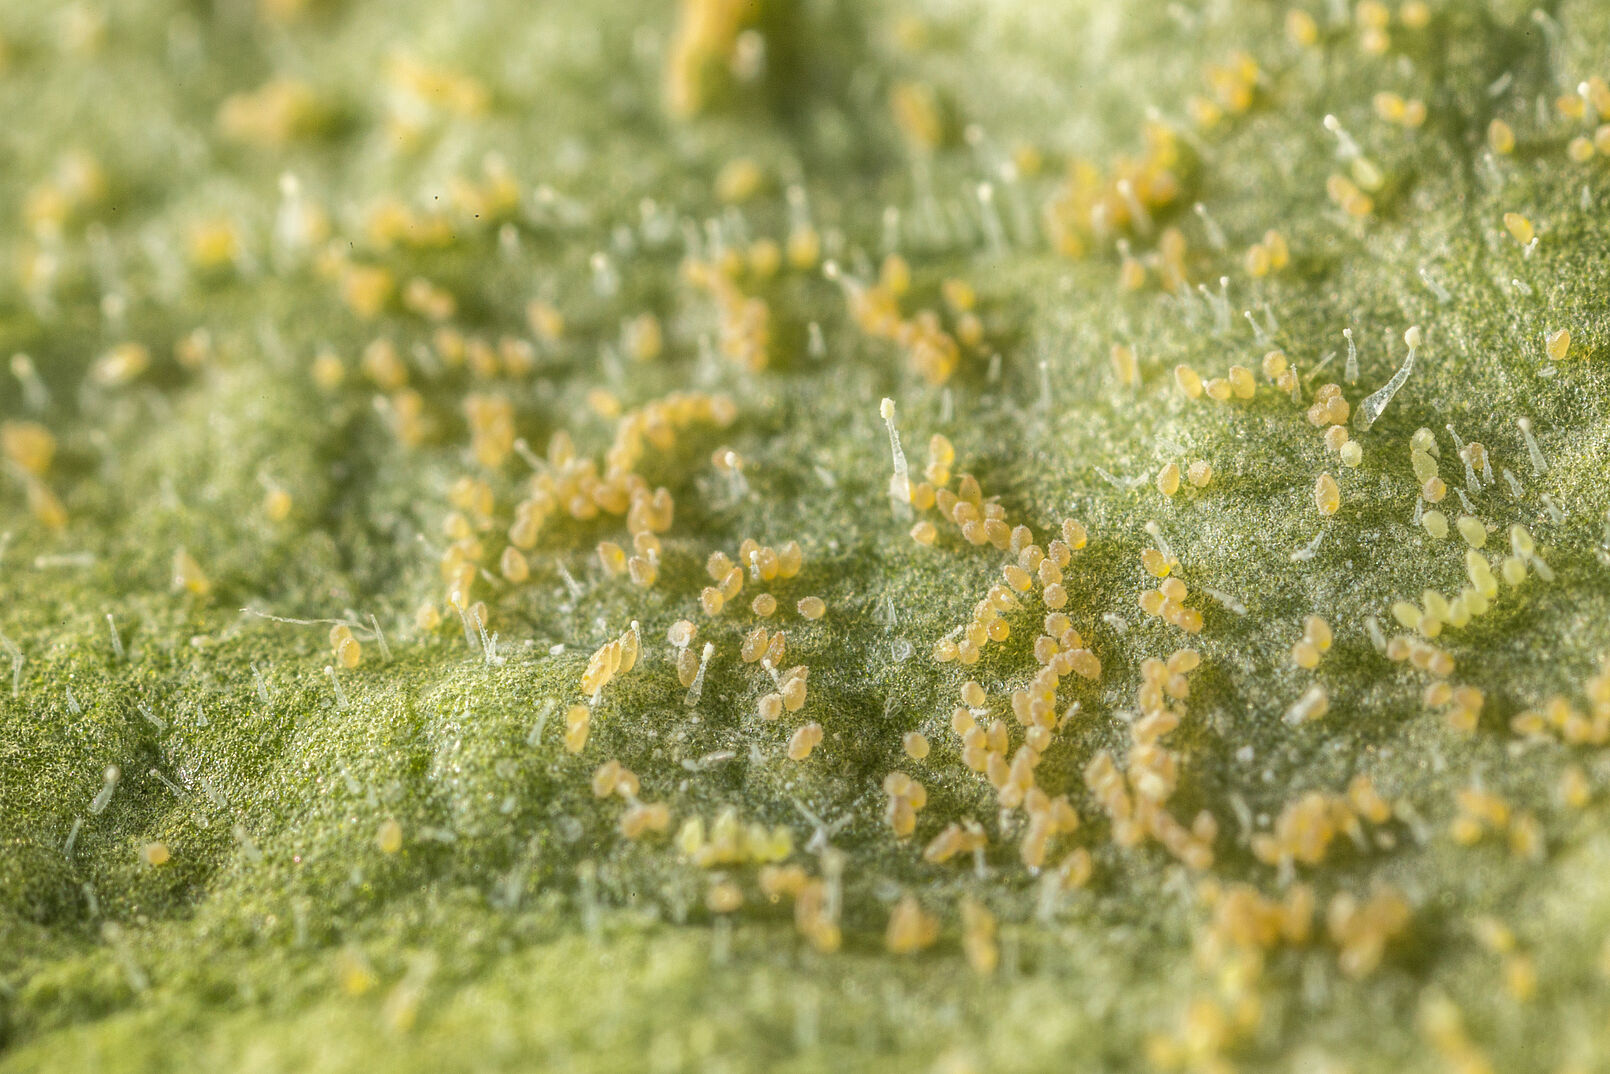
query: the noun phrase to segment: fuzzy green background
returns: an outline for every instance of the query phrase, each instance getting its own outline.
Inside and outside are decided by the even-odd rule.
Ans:
[[[1174,813],[1219,818],[1213,876],[1278,895],[1290,878],[1253,858],[1248,840],[1305,791],[1340,792],[1362,772],[1398,807],[1386,846],[1337,840],[1324,864],[1296,868],[1322,899],[1393,885],[1413,911],[1376,973],[1351,981],[1324,937],[1266,954],[1255,1027],[1193,1069],[1382,1071],[1610,1069],[1610,756],[1511,733],[1509,718],[1562,692],[1575,704],[1610,643],[1610,155],[1573,162],[1566,144],[1596,125],[1559,114],[1554,99],[1610,68],[1610,7],[1600,0],[1432,2],[1432,21],[1370,54],[1349,3],[1309,3],[1321,40],[1297,46],[1276,2],[771,0],[762,19],[766,73],[691,119],[668,118],[661,97],[676,8],[648,0],[267,3],[241,1],[0,2],[0,356],[30,355],[40,384],[5,373],[0,418],[43,421],[60,442],[47,478],[70,516],[59,532],[33,519],[17,467],[0,476],[0,629],[23,660],[0,652],[0,1070],[1111,1071],[1148,1069],[1147,1040],[1178,1034],[1186,1007],[1223,986],[1192,954],[1209,917],[1194,876],[1153,844],[1118,849],[1079,775],[1096,750],[1125,748],[1141,663],[1189,640],[1137,608],[1148,519],[1161,524],[1206,621],[1185,722],[1167,741],[1182,759]],[[419,632],[413,610],[443,595],[434,555],[454,478],[475,472],[512,504],[526,464],[484,476],[469,456],[460,403],[469,377],[419,364],[433,326],[395,302],[373,322],[357,318],[310,257],[286,256],[276,235],[288,173],[358,259],[450,290],[463,332],[523,336],[531,297],[562,310],[568,330],[509,391],[521,436],[540,447],[560,428],[596,455],[614,428],[585,401],[600,386],[631,407],[682,388],[729,393],[740,411],[729,430],[693,427],[642,471],[677,497],[658,585],[644,591],[601,571],[593,545],[626,537],[613,519],[547,531],[526,585],[487,588],[500,663],[452,629]],[[986,873],[921,860],[925,841],[963,814],[995,825],[994,791],[964,765],[949,720],[963,672],[928,655],[999,576],[1000,555],[946,536],[924,549],[890,510],[882,397],[894,397],[915,467],[932,432],[1040,539],[1070,514],[1089,526],[1068,609],[1106,668],[1040,766],[1040,784],[1073,797],[1096,869],[1088,887],[1046,897],[1008,839],[992,840]],[[896,346],[862,337],[821,272],[784,271],[771,285],[772,364],[753,374],[711,356],[712,302],[678,276],[686,226],[784,238],[793,183],[849,272],[881,260],[892,205],[920,304],[953,275],[976,286],[988,341],[942,389],[910,373]],[[1487,707],[1469,736],[1421,706],[1425,677],[1376,653],[1363,617],[1464,584],[1463,544],[1416,527],[1409,435],[1432,428],[1449,486],[1463,484],[1447,424],[1518,476],[1470,497],[1482,522],[1528,525],[1556,576],[1502,591],[1489,614],[1440,639]],[[1193,164],[1169,222],[1189,238],[1194,281],[1230,277],[1229,327],[1151,287],[1124,293],[1110,245],[1079,261],[1052,252],[1037,225],[1067,158],[1138,154],[1149,108],[1179,128]],[[842,951],[816,953],[737,866],[745,907],[718,921],[704,906],[709,877],[662,838],[627,842],[588,777],[616,757],[680,820],[723,810],[792,830],[799,864],[819,817],[846,854]],[[757,720],[758,671],[736,659],[747,611],[707,625],[696,608],[706,555],[747,538],[804,546],[806,569],[776,590],[783,606],[819,594],[828,615],[786,625],[826,738],[805,764],[783,757],[790,728]],[[1426,333],[1416,369],[1347,470],[1280,392],[1223,407],[1176,391],[1175,363],[1215,374],[1282,346],[1312,388],[1341,376],[1345,326],[1361,345],[1354,405],[1398,368],[1409,325]],[[430,211],[497,153],[522,191],[506,221],[462,219],[439,247],[366,247],[365,211],[383,196]],[[476,78],[490,93],[481,115],[430,114],[403,145],[388,64],[399,54]],[[276,77],[312,88],[320,122],[280,145],[226,138],[219,108]],[[640,666],[607,689],[584,754],[565,753],[559,727],[589,654],[637,619],[647,644]],[[385,335],[411,364],[433,431],[418,447],[399,444],[357,368],[364,346]],[[1539,819],[1542,859],[1449,838],[1457,791],[1474,785]],[[1198,134],[1184,103],[1237,50],[1262,70],[1252,108]],[[107,189],[43,238],[24,208],[80,152],[98,161]],[[1330,113],[1387,177],[1368,219],[1344,215],[1325,194],[1339,164]],[[388,638],[331,692],[327,632],[241,612],[307,619],[375,616]],[[897,83],[932,86],[951,130],[931,157],[908,145],[887,104]],[[696,712],[686,707],[663,638],[685,616],[719,647]],[[1001,968],[984,978],[961,957],[958,898],[977,897],[1001,919]],[[1518,999],[1471,923],[1485,914],[1507,923],[1538,974],[1535,995]],[[911,957],[884,951],[889,909],[908,892],[941,918],[940,942]],[[1034,615],[970,672],[997,696],[1029,680]],[[929,789],[915,839],[896,843],[883,819],[882,776],[899,767]],[[665,354],[639,366],[619,356],[622,319],[649,311],[665,323]],[[229,267],[203,272],[190,254],[197,226],[232,220],[242,251]],[[1313,612],[1332,623],[1336,645],[1315,673],[1293,668],[1287,652]],[[99,355],[128,340],[150,348],[150,369],[117,387],[89,375]],[[716,196],[716,173],[739,156],[761,164],[763,189],[737,208]],[[1149,480],[1168,460],[1212,461],[1214,482],[1164,499]],[[1288,239],[1291,267],[1251,280],[1240,254],[1272,227]],[[1449,1056],[1425,1025],[1444,999],[1459,1008],[1473,1055]],[[1428,120],[1411,132],[1375,116],[1377,91],[1425,101]],[[1292,728],[1281,715],[1316,680],[1332,698],[1324,719]],[[1045,155],[1043,175],[1002,182],[1000,165],[1019,144]],[[180,546],[212,580],[205,597],[169,585]],[[1135,345],[1142,384],[1120,389],[1107,359],[1113,342]],[[323,390],[309,370],[323,348],[347,362],[347,384]],[[1311,493],[1319,471],[1338,476],[1342,510],[1321,519]],[[1589,775],[1590,804],[1568,808],[1556,788],[1572,763]],[[1005,241],[992,243],[975,188],[994,180]],[[177,362],[174,345],[198,327],[212,334],[209,362]],[[1531,219],[1540,241],[1525,254],[1500,222],[1512,210]],[[721,444],[747,460],[742,490],[709,464]],[[1530,417],[1550,469],[1535,475],[1515,421]],[[264,516],[266,484],[292,493],[289,519]],[[1514,153],[1488,150],[1492,118],[1514,127]],[[89,810],[111,764],[123,777],[103,813]],[[1572,354],[1551,363],[1543,337],[1569,326]],[[913,728],[934,744],[921,763],[900,753]],[[402,824],[400,853],[375,846],[384,820]],[[1239,598],[1244,616],[1199,595],[1205,585]],[[139,851],[156,840],[173,856],[157,869]]]

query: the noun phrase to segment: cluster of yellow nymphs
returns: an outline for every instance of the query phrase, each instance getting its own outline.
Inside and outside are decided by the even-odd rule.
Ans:
[[[1532,814],[1513,810],[1507,801],[1500,796],[1473,784],[1455,792],[1456,815],[1449,827],[1449,835],[1458,844],[1469,847],[1490,834],[1506,836],[1511,854],[1525,860],[1540,860],[1545,849],[1541,825]]]
[[[637,776],[613,758],[596,768],[592,778],[592,789],[596,798],[618,796],[627,803],[627,808],[621,815],[618,826],[620,833],[628,839],[639,839],[650,833],[665,833],[671,820],[668,806],[661,802],[644,802],[639,800],[640,783]]]
[[[1236,52],[1223,63],[1208,63],[1205,68],[1205,78],[1209,92],[1208,96],[1193,96],[1187,100],[1186,106],[1194,121],[1203,129],[1211,129],[1217,126],[1226,115],[1238,115],[1246,112],[1252,107],[1262,75],[1257,62],[1245,52]]]
[[[971,818],[965,818],[961,821],[950,823],[925,846],[923,853],[924,860],[936,864],[942,864],[959,855],[981,853],[988,845],[988,835],[980,824]]]
[[[760,297],[745,294],[733,280],[734,270],[742,266],[741,260],[729,266],[690,259],[683,266],[683,277],[715,298],[719,322],[719,347],[721,354],[736,365],[751,372],[759,372],[767,367],[771,353],[771,314],[769,304]],[[764,247],[766,260],[759,263],[770,269],[770,247]]]
[[[1610,741],[1610,655],[1601,658],[1598,673],[1588,678],[1584,684],[1588,707],[1585,713],[1579,710],[1562,694],[1553,695],[1539,708],[1530,708],[1519,713],[1511,720],[1511,728],[1518,734],[1530,737],[1553,735],[1571,745],[1602,745]]]
[[[941,291],[951,315],[953,331],[947,330],[938,310],[922,309],[908,318],[901,313],[900,298],[910,290],[910,270],[903,258],[892,254],[885,260],[878,282],[869,284],[843,273],[835,263],[829,262],[825,271],[842,285],[851,320],[868,338],[891,341],[903,349],[909,368],[931,385],[945,384],[958,369],[963,352],[957,336],[965,338],[973,348],[982,343],[982,324],[972,310],[974,296],[970,287],[949,286]]]
[[[775,903],[786,897],[794,899],[794,917],[796,930],[820,952],[835,952],[842,942],[839,921],[839,887],[836,875],[819,878],[809,877],[800,865],[765,865],[759,870],[758,884],[765,897]],[[828,859],[832,868],[840,868],[843,862],[840,856]]]
[[[1349,893],[1340,892],[1332,898],[1326,913],[1327,931],[1339,949],[1338,966],[1347,977],[1357,978],[1368,976],[1380,965],[1387,943],[1405,931],[1410,918],[1410,907],[1403,895],[1388,887],[1382,887],[1362,902]]]
[[[1188,675],[1201,663],[1197,651],[1184,648],[1173,653],[1167,661],[1151,658],[1142,663],[1142,683],[1136,695],[1140,715],[1130,727],[1133,743],[1122,771],[1110,750],[1099,751],[1084,769],[1084,782],[1110,821],[1113,841],[1121,846],[1135,846],[1150,837],[1193,870],[1206,870],[1214,860],[1212,845],[1219,829],[1216,819],[1206,810],[1199,812],[1189,828],[1179,822],[1164,808],[1178,784],[1178,755],[1159,741],[1179,725],[1184,709],[1176,704],[1189,697]]]
[[[1542,559],[1528,530],[1518,524],[1510,526],[1511,554],[1502,560],[1496,575],[1489,560],[1477,549],[1485,544],[1485,528],[1467,515],[1460,522],[1471,521],[1464,563],[1469,584],[1451,599],[1433,590],[1423,591],[1420,606],[1406,600],[1395,601],[1390,610],[1396,622],[1430,640],[1439,636],[1445,628],[1459,629],[1467,626],[1472,619],[1487,614],[1498,594],[1500,578],[1513,588],[1524,582],[1529,569],[1550,578],[1553,572]],[[1395,662],[1404,660],[1440,679],[1453,674],[1455,661],[1444,651],[1415,637],[1396,637],[1387,644],[1386,655]],[[1480,692],[1468,687],[1456,691],[1428,690],[1426,697],[1428,707],[1441,708],[1453,701],[1458,705],[1448,718],[1457,729],[1472,728],[1483,704]]]
[[[1250,400],[1255,396],[1256,382],[1252,371],[1241,365],[1231,365],[1224,377],[1215,377],[1204,381],[1194,368],[1185,364],[1178,364],[1173,371],[1176,385],[1187,398],[1194,399],[1206,396],[1216,402],[1225,402],[1231,399]]]
[[[598,545],[599,560],[607,574],[627,574],[635,585],[652,586],[658,578],[661,547],[658,535],[671,527],[675,503],[666,488],[653,488],[635,471],[647,450],[671,451],[681,430],[695,423],[729,426],[737,414],[731,399],[699,393],[675,393],[626,412],[618,418],[614,439],[604,455],[602,473],[596,460],[577,454],[569,435],[562,430],[552,436],[545,459],[527,454],[538,469],[532,476],[525,496],[514,504],[505,547],[498,555],[497,566],[504,580],[519,585],[531,576],[527,553],[536,547],[551,519],[560,515],[584,522],[605,515],[623,516],[632,539],[630,553],[609,540]],[[493,493],[486,481],[465,476],[453,485],[450,497],[454,510],[444,521],[444,531],[451,541],[439,559],[449,607],[467,613],[475,606],[480,622],[485,622],[484,608],[472,596],[480,583],[484,545],[479,535],[494,528],[498,515]],[[527,452],[516,435],[512,405],[505,395],[473,392],[464,400],[473,451],[481,466],[497,471],[513,451]],[[384,349],[367,360],[372,376],[389,377],[406,374],[385,372],[392,364]],[[437,614],[422,610],[420,624],[427,625]]]
[[[1055,249],[1068,256],[1082,257],[1092,245],[1100,246],[1125,233],[1145,234],[1152,230],[1152,216],[1170,206],[1180,197],[1182,185],[1179,173],[1181,158],[1178,134],[1161,121],[1147,121],[1142,130],[1144,150],[1139,157],[1119,157],[1107,169],[1092,161],[1077,159],[1070,162],[1065,184],[1045,206],[1045,226]],[[1159,260],[1159,277],[1173,289],[1184,286],[1182,235]]]
[[[1344,795],[1308,792],[1285,806],[1276,820],[1272,831],[1254,834],[1252,841],[1253,855],[1266,864],[1285,867],[1291,864],[1314,865],[1324,860],[1335,837],[1345,833],[1359,846],[1365,845],[1361,820],[1380,826],[1392,818],[1392,807],[1377,791],[1368,776],[1358,775],[1349,785]]]
[[[1308,669],[1315,668],[1324,654],[1328,652],[1331,646],[1333,637],[1331,629],[1325,619],[1316,615],[1310,615],[1304,619],[1302,639],[1293,645],[1291,652],[1292,663],[1301,668]]]
[[[636,622],[618,638],[603,645],[592,655],[580,680],[580,688],[583,695],[591,699],[595,705],[605,687],[618,675],[626,674],[636,665],[640,652],[641,643]]]
[[[1147,574],[1159,580],[1156,588],[1144,590],[1138,598],[1139,607],[1148,615],[1158,618],[1189,634],[1197,634],[1203,629],[1203,617],[1198,609],[1185,607],[1184,602],[1190,595],[1189,587],[1173,572],[1180,565],[1171,550],[1165,552],[1157,548],[1146,548],[1141,555],[1141,563]]]
[[[1559,96],[1555,103],[1557,112],[1570,123],[1590,129],[1572,136],[1566,147],[1566,154],[1574,163],[1587,164],[1597,156],[1610,158],[1610,84],[1601,75],[1593,75],[1578,85],[1576,93],[1566,93]]]
[[[768,828],[758,823],[743,823],[734,809],[724,809],[707,827],[704,818],[694,815],[683,822],[675,837],[676,846],[691,863],[704,868],[746,863],[765,864],[783,861],[793,853],[793,840],[789,829],[784,826]]]
[[[882,787],[888,798],[886,820],[898,839],[908,838],[915,830],[917,813],[926,805],[927,798],[926,791],[922,784],[903,772],[895,771],[887,774],[883,781]]]

